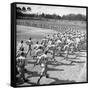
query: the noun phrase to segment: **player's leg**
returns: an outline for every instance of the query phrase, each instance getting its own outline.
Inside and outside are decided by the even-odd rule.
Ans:
[[[47,68],[48,70],[47,66],[47,62],[45,65],[44,76],[45,74],[46,78],[49,78],[49,75],[47,73]]]
[[[40,84],[40,81],[43,76],[44,76],[45,66],[42,62],[41,66],[42,70],[41,68],[40,76],[37,82],[37,84]]]
[[[65,59],[68,60],[69,49],[68,48],[65,52],[66,56],[65,54]]]
[[[29,47],[30,55],[31,57],[32,48],[31,50],[31,45]]]
[[[55,49],[53,49],[52,59],[55,61],[56,60],[55,57]]]

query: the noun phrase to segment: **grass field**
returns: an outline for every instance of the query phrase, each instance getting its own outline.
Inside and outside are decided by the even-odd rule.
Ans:
[[[77,51],[78,56],[79,57],[75,58],[75,55],[69,55],[69,58],[67,62],[64,58],[65,57],[60,57],[56,56],[56,61],[60,62],[57,64],[53,64],[49,63],[48,66],[48,70],[47,68],[48,72],[47,73],[49,74],[49,78],[43,77],[40,81],[40,83],[41,85],[46,84],[54,84],[67,83],[82,82],[86,82],[87,79],[86,74],[86,72],[87,68],[86,70],[87,57],[86,59],[87,55],[85,51],[83,52],[78,53]],[[55,33],[53,32],[57,32],[57,30],[52,29],[32,27],[28,25],[19,25],[21,24],[17,25],[17,42],[21,41],[22,40],[28,40],[30,36],[31,38],[32,36],[32,40],[35,41],[40,41],[45,35]],[[26,67],[27,71],[26,76],[29,80],[29,82],[20,84],[21,86],[28,85],[36,85],[37,81],[39,77],[40,71],[41,70],[40,65],[36,65],[33,69],[33,67],[35,60],[33,60],[28,54],[27,59],[27,61],[28,63]],[[85,23],[81,24],[80,23],[76,25],[78,25],[78,27],[75,26],[75,28],[78,28],[79,26],[79,30],[84,31],[86,31],[86,27]],[[73,63],[70,62],[73,61]],[[70,22],[69,23],[71,26]],[[69,24],[68,26],[70,27]]]

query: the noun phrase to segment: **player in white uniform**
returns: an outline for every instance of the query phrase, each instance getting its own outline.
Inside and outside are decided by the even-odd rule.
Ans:
[[[61,44],[61,42],[59,38],[55,43],[58,48]]]
[[[47,51],[51,53],[52,55],[52,60],[56,61],[55,60],[55,58],[56,46],[55,44],[52,44],[47,46]]]
[[[67,36],[66,43],[64,47],[65,51],[65,55],[66,53],[65,58],[67,61],[68,57],[68,56],[71,44],[72,44],[72,39],[71,41],[70,37]]]
[[[41,44],[46,47],[48,42],[48,38],[44,37],[45,38],[41,40]]]
[[[33,57],[34,58],[41,55],[44,51],[44,46],[40,44],[39,45],[37,41],[36,44],[34,46],[35,53]]]
[[[39,46],[39,42],[37,40],[36,44],[35,44],[33,49],[36,49],[37,50]]]
[[[25,62],[26,57],[26,53],[24,53],[24,49],[22,49],[21,55],[16,58],[17,66],[16,64],[17,72],[20,74],[17,74],[17,77],[24,82],[28,79],[25,78],[25,70],[26,60]]]
[[[47,51],[45,51],[45,53],[41,55],[38,59],[37,64],[40,63],[41,68],[40,77],[37,82],[38,85],[40,83],[40,79],[44,76],[46,76],[46,78],[50,78],[49,77],[47,73],[47,64],[48,60]]]
[[[55,43],[57,51],[57,54],[60,55],[61,55],[61,45],[62,43],[59,38]]]
[[[31,38],[30,36],[29,40],[26,41],[26,44],[29,46],[27,54],[30,52],[30,56],[31,56],[32,46],[33,43]]]
[[[24,47],[24,43],[22,39],[20,43],[18,43],[17,48],[17,54],[16,52],[17,56],[21,54],[22,50],[22,49],[26,48]]]

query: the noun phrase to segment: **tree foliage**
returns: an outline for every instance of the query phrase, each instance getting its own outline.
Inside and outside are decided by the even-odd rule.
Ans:
[[[31,7],[27,7],[27,10],[30,11],[31,11]]]
[[[58,20],[56,19],[61,20],[59,19],[66,20],[75,20],[86,21],[86,16],[81,14],[70,14],[61,16],[56,14],[44,14],[46,13],[38,14],[30,14],[32,13],[27,14],[27,10],[28,11],[32,12],[30,11],[32,10],[31,7],[26,7],[28,8],[24,7],[21,8],[19,7],[16,8],[17,14],[17,19],[54,19]],[[26,12],[26,13],[25,14],[25,12]]]

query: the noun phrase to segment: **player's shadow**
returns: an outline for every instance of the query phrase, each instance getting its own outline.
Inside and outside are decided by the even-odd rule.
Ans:
[[[22,84],[26,83],[32,85],[38,85],[35,83],[31,82],[28,80],[23,82],[19,82],[15,85],[20,86],[25,86]]]
[[[29,75],[27,78],[34,77],[39,77],[41,75],[36,71],[32,72],[30,71],[25,72]],[[60,69],[50,68],[47,67],[46,71],[64,71],[64,69]]]
[[[71,59],[71,63],[85,63],[85,61],[77,61],[73,60],[73,62]]]
[[[48,71],[64,71],[64,69],[59,69],[51,68],[47,68]]]
[[[86,55],[77,55],[77,57],[80,57],[78,58],[82,57],[86,57]]]
[[[52,84],[50,85],[54,84],[58,84],[69,83],[75,83],[75,81],[73,80],[60,80],[56,78],[50,77],[48,78],[50,79],[54,79],[55,81],[49,84]]]
[[[34,77],[40,77],[40,73],[39,75],[38,72],[34,71],[33,73],[33,71],[29,71],[25,70],[25,74],[26,73],[30,76],[27,76],[27,79]],[[56,78],[48,77],[50,79],[54,79],[56,81],[49,84],[54,84],[67,83],[71,82],[73,81],[65,80],[60,80]],[[24,84],[25,83],[32,85],[30,86],[37,85],[37,83],[34,83],[29,80],[28,80],[24,82],[20,81],[18,81],[17,85],[19,85],[19,86]],[[64,71],[64,69],[58,69],[46,67],[48,68],[45,70],[50,71]]]
[[[27,79],[28,80],[23,81],[18,78],[16,85],[19,86],[23,86],[25,82],[26,83],[31,85],[35,85],[35,83],[31,82]]]
[[[85,61],[80,61],[70,60],[69,59],[70,63],[66,63],[55,61],[51,61],[46,64],[48,65],[52,65],[52,68],[47,67],[47,71],[64,71],[64,69],[57,69],[53,67],[55,67],[64,65],[67,66],[73,66],[77,63],[85,63]],[[49,84],[56,84],[69,83],[76,82],[74,81],[64,80],[60,80],[56,78],[49,77],[50,79],[54,79],[56,81]],[[37,71],[32,72],[34,71],[29,71],[25,70],[25,74],[26,72],[28,74],[27,79],[33,77],[40,77],[40,73],[39,75]],[[23,85],[25,83],[32,85],[37,85],[37,83],[30,82],[30,80],[28,80],[24,82],[23,82],[19,80],[18,81],[17,85]],[[32,62],[32,64],[34,63],[36,62]],[[31,62],[30,63],[31,65]]]
[[[66,57],[62,54],[57,54],[59,55],[54,55],[57,57]]]
[[[62,80],[52,77],[51,78],[48,74],[48,77],[45,78],[49,79],[53,79],[54,81],[49,84],[48,85],[54,85],[58,84],[57,85],[62,84],[66,83],[65,84],[69,83],[67,84],[71,83],[75,83],[75,81],[73,80]],[[41,85],[40,84],[37,80],[37,85]],[[41,84],[43,85],[47,85],[48,84]],[[39,81],[40,81],[40,80],[39,79]]]
[[[19,86],[23,86],[24,83],[31,84],[29,85],[33,85],[37,84],[29,81],[31,80],[28,80],[28,78],[35,77],[40,76],[37,72],[27,71],[29,70],[25,69],[25,74],[28,74],[30,76],[27,76],[27,78],[25,81],[23,81],[19,78],[17,78],[17,82],[16,85]]]
[[[56,61],[57,62],[53,62],[51,61],[47,63],[49,64],[47,65],[52,65],[54,67],[65,65],[70,66],[74,66],[76,64],[71,63],[73,61],[70,61],[70,63],[65,63]]]

